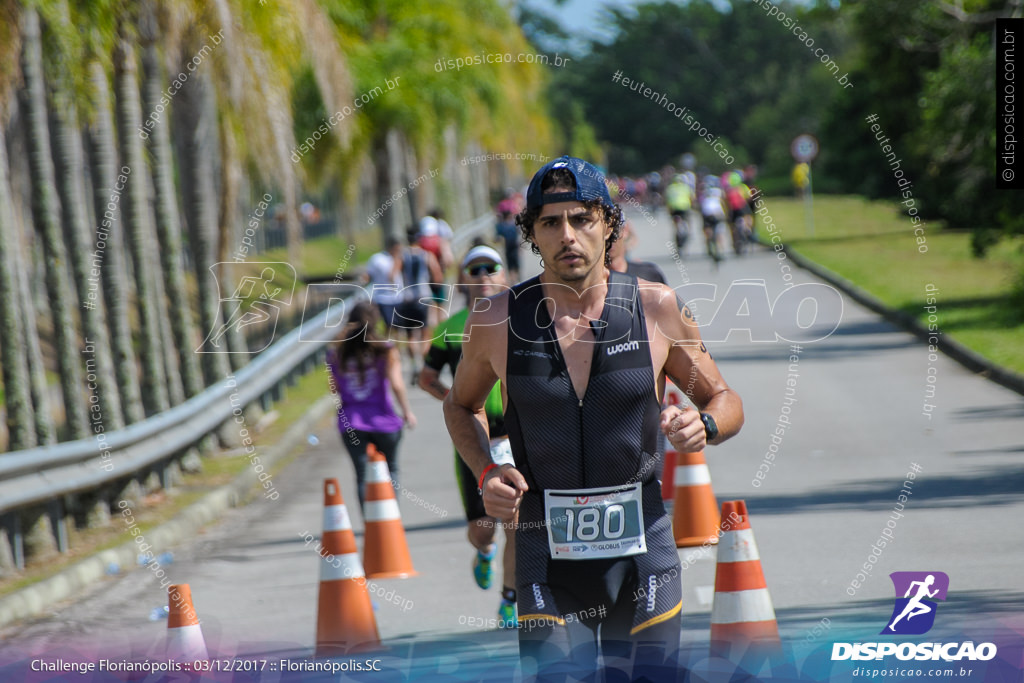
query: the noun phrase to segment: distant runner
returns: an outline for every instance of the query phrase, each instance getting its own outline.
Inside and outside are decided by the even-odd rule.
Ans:
[[[504,242],[506,263],[508,270],[508,279],[512,282],[518,281],[520,266],[519,255],[520,237],[514,218],[520,209],[520,205],[516,198],[516,194],[512,188],[506,190],[504,199],[498,203],[495,211],[496,215],[496,236]]]
[[[608,247],[610,269],[628,274],[647,281],[667,284],[665,276],[661,269],[653,262],[628,260],[627,252],[637,237],[631,225],[628,221],[623,224],[621,237]]]
[[[561,680],[593,669],[601,652],[606,664],[625,667],[634,679],[667,680],[674,676],[680,637],[681,588],[678,557],[655,474],[659,425],[677,452],[693,452],[737,434],[743,422],[742,402],[725,382],[703,344],[690,312],[666,285],[646,284],[638,290],[638,279],[608,270],[607,248],[618,239],[623,221],[621,209],[612,202],[602,173],[589,162],[563,156],[540,168],[529,186],[526,209],[516,218],[525,239],[542,259],[543,273],[494,298],[490,309],[471,313],[455,382],[445,401],[445,419],[457,449],[477,477],[488,514],[510,520],[518,510],[516,575],[520,626],[519,641],[525,676],[536,666],[539,680]],[[498,379],[505,395],[505,419],[516,465],[494,463],[490,453],[485,400]],[[691,398],[700,410],[659,407],[666,375],[692,389]]]

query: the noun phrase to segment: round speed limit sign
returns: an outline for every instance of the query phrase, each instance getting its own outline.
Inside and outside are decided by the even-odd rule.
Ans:
[[[802,163],[808,163],[814,160],[819,150],[818,142],[815,137],[807,134],[803,134],[796,137],[791,144],[791,153],[795,160]]]

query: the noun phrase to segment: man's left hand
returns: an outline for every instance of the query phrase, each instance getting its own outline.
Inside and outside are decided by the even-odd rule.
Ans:
[[[680,452],[698,452],[704,450],[706,444],[705,428],[698,411],[691,408],[682,409],[677,406],[669,406],[661,412],[660,427],[675,451]]]

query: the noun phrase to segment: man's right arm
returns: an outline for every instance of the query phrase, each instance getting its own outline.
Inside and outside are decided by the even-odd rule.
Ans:
[[[455,448],[478,480],[487,471],[482,491],[485,509],[489,515],[503,519],[510,519],[517,509],[523,492],[527,490],[525,479],[511,466],[493,467],[489,444],[488,419],[484,408],[487,397],[499,377],[496,370],[497,361],[503,361],[507,344],[505,320],[507,308],[507,293],[492,300],[494,304],[489,310],[470,314],[465,327],[468,337],[462,344],[462,356],[450,391],[444,401],[445,420]]]

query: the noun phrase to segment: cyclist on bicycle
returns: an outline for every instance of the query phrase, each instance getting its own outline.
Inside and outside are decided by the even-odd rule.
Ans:
[[[666,206],[674,224],[675,244],[681,251],[689,236],[689,216],[694,200],[694,191],[682,175],[676,175],[671,184],[666,188],[665,199]]]
[[[713,176],[707,176],[704,181],[701,204],[701,210],[703,218],[703,227],[707,250],[709,255],[716,264],[722,260],[717,243],[717,227],[726,220],[726,216],[723,203],[723,194],[718,184],[718,179]]]
[[[740,171],[732,171],[722,175],[722,185],[725,190],[725,196],[730,212],[730,225],[732,229],[733,244],[736,255],[744,252],[750,240],[752,217],[749,205],[750,192],[748,187],[744,184]]]

